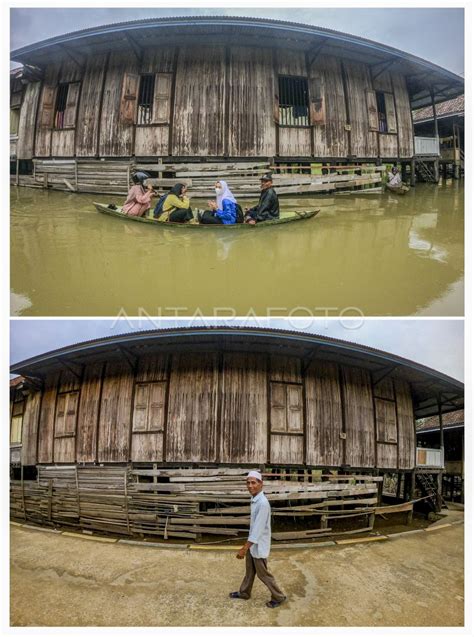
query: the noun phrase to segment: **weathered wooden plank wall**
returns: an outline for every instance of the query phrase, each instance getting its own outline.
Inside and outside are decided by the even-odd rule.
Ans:
[[[55,409],[57,392],[59,377],[59,373],[55,373],[47,376],[43,392],[41,407],[38,440],[38,454],[37,463],[48,463],[53,462],[54,423],[55,417]]]
[[[374,415],[373,409],[371,381],[369,373],[364,369],[342,366],[341,373],[342,390],[344,395],[345,424],[346,438],[346,464],[355,467],[375,467]]]
[[[274,79],[272,53],[271,49],[255,48],[230,47],[229,86],[229,155],[239,157],[254,156],[271,156],[275,154],[275,126],[273,114]]]
[[[100,105],[102,94],[106,66],[108,58],[107,54],[100,54],[92,57],[88,56],[81,88],[81,96],[79,104],[76,131],[76,155],[79,157],[94,157],[98,151]]]
[[[314,153],[316,157],[345,157],[348,153],[348,132],[344,129],[347,122],[344,89],[340,62],[337,57],[320,55],[311,66],[309,75],[311,84],[318,80],[321,84],[321,89],[324,101],[325,118],[324,123],[313,126],[314,146]]]
[[[203,46],[199,47],[180,47],[177,64],[175,86],[175,112],[173,120],[173,156],[217,156],[225,154],[225,138],[227,131],[225,127],[226,79],[226,65],[225,46]]]
[[[411,119],[411,111],[409,97],[406,85],[405,77],[400,73],[392,73],[392,81],[395,101],[397,110],[399,147],[400,157],[405,158],[413,157],[414,152],[414,148],[413,129]]]
[[[170,378],[170,390],[166,437],[166,459],[171,462],[175,458],[186,461],[196,461],[215,462],[217,454],[217,403],[218,381],[218,354],[212,353],[181,355],[174,355]]]
[[[45,71],[39,102],[36,130],[35,149],[35,157],[49,157],[51,154],[51,144],[56,91],[60,69],[60,62],[47,67]]]
[[[18,159],[28,160],[32,158],[34,154],[36,116],[41,88],[41,82],[33,82],[26,86],[20,112],[17,148],[16,150]]]
[[[350,133],[351,145],[351,154],[357,157],[377,157],[378,153],[377,137],[377,133],[369,131],[369,126],[367,102],[367,90],[372,90],[372,84],[368,66],[359,62],[344,60],[343,65],[345,76],[345,84],[347,88],[347,98],[349,109],[349,114],[351,129]]]
[[[267,385],[266,358],[255,354],[225,353],[223,359],[222,403],[221,414],[221,445],[220,462],[264,463],[267,459],[267,425],[268,421],[267,402]]]
[[[98,363],[87,366],[85,369],[81,391],[77,424],[77,433],[76,462],[95,462],[97,459],[97,447],[98,425],[100,405],[100,397],[102,386],[103,363]]]
[[[207,352],[166,355],[142,355],[135,361],[112,361],[85,366],[82,379],[66,369],[47,377],[43,392],[33,392],[28,399],[23,430],[23,464],[90,462],[196,462],[300,464],[337,467],[343,464],[362,468],[409,469],[414,467],[415,436],[410,388],[406,382],[388,377],[374,383],[366,370],[315,358],[304,371],[300,357],[240,352]]]
[[[405,380],[396,379],[394,382],[395,386],[398,421],[398,428],[399,444],[398,448],[399,464],[399,469],[408,469],[414,467],[415,457],[416,435],[414,429],[414,422],[413,405],[409,385]]]
[[[368,65],[327,55],[318,55],[312,63],[302,51],[236,46],[203,45],[198,47],[188,44],[178,48],[145,47],[141,64],[130,50],[86,56],[83,68],[69,59],[58,56],[58,62],[47,67],[41,89],[36,82],[27,88],[20,118],[18,152],[20,158],[41,157],[101,157],[232,156],[345,158],[349,153],[362,158],[386,157],[411,157],[413,141],[409,99],[404,77],[400,73],[387,71],[372,79]],[[281,126],[274,122],[275,97],[278,93],[278,75],[307,77],[311,107],[310,126],[304,128]],[[384,90],[396,111],[397,131],[392,134],[370,131],[366,91]],[[153,121],[148,124],[136,124],[139,80],[142,73],[155,74],[155,97]],[[68,124],[63,130],[55,130],[53,119],[59,82],[71,82],[69,91]],[[346,116],[346,101],[350,112]]]
[[[128,52],[111,52],[106,75],[100,121],[99,146],[99,155],[105,157],[117,157],[132,156],[134,149],[134,126],[128,122],[124,122],[121,111],[122,97],[126,74],[135,75],[138,79],[138,63],[135,57]],[[136,107],[136,93],[134,103]],[[130,99],[131,104],[134,99]]]
[[[306,372],[307,453],[306,460],[308,464],[316,465],[339,466],[343,463],[343,440],[340,435],[343,431],[341,397],[339,386],[339,371],[336,363],[321,361],[313,361]]]
[[[128,362],[107,363],[103,385],[99,424],[98,441],[98,462],[121,462],[129,460],[129,441],[133,384],[133,378]]]

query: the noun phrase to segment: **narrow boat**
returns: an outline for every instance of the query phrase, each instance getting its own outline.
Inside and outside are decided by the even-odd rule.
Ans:
[[[405,195],[410,189],[410,187],[404,184],[402,184],[399,186],[391,186],[387,184],[386,187],[389,191],[399,195]]]
[[[146,216],[140,217],[127,215],[123,212],[121,207],[117,206],[114,208],[109,205],[98,202],[93,203],[98,212],[122,219],[131,221],[135,221],[157,225],[164,227],[195,228],[223,228],[227,229],[250,228],[256,228],[265,227],[299,221],[311,218],[317,215],[321,211],[318,209],[303,211],[280,211],[280,218],[275,220],[260,222],[254,225],[243,223],[227,225],[222,224],[199,224],[196,220],[185,223],[161,222],[154,218],[152,211],[149,211]]]

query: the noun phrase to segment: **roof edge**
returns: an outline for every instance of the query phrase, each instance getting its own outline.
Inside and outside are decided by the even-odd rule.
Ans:
[[[390,361],[398,365],[408,366],[421,372],[426,373],[452,385],[459,389],[464,391],[464,383],[430,367],[391,353],[364,345],[331,337],[295,331],[272,328],[266,328],[215,326],[169,328],[158,330],[144,330],[90,340],[50,351],[11,365],[10,373],[20,373],[28,367],[52,360],[66,355],[116,344],[123,344],[127,341],[137,341],[149,338],[181,337],[186,338],[197,334],[208,333],[225,336],[240,333],[247,335],[255,335],[265,337],[282,338],[316,344],[323,344],[353,351]]]

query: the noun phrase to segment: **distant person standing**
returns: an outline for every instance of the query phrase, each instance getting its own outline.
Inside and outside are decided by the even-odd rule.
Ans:
[[[279,202],[278,197],[273,187],[273,181],[271,173],[265,173],[260,179],[261,184],[260,187],[261,192],[258,204],[254,207],[246,210],[246,223],[253,224],[264,221],[274,220],[279,218]]]
[[[266,607],[273,608],[280,606],[287,598],[278,586],[274,577],[267,569],[267,559],[270,553],[271,537],[271,510],[270,505],[263,491],[263,481],[261,473],[257,471],[249,471],[246,481],[247,488],[251,496],[251,515],[249,535],[246,543],[237,553],[237,559],[246,559],[246,568],[245,575],[240,587],[239,591],[232,592],[228,595],[234,599],[250,599],[255,575],[266,585],[271,594],[271,600],[266,603]]]

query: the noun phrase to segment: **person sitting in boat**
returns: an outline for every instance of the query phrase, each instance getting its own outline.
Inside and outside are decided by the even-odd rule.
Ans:
[[[237,203],[235,198],[228,186],[226,181],[220,180],[215,183],[216,201],[208,201],[209,210],[205,211],[200,218],[200,223],[205,224],[221,224],[228,225],[235,224],[237,220]]]
[[[187,190],[187,185],[178,182],[176,185],[172,187],[163,203],[162,212],[158,217],[158,222],[185,223],[193,218],[193,214],[190,205],[190,199],[185,194]]]
[[[395,166],[393,166],[391,171],[389,174],[389,178],[388,185],[391,187],[399,187],[403,184],[402,183],[401,177],[398,168]]]
[[[128,195],[122,209],[128,216],[143,216],[151,206],[151,201],[155,193],[151,185],[145,187],[144,182],[151,176],[144,172],[137,172],[132,175],[133,184],[128,193]]]
[[[279,218],[279,202],[278,197],[273,187],[273,181],[271,173],[265,173],[260,179],[260,188],[261,192],[258,204],[252,208],[245,210],[246,214],[245,223],[253,224],[264,221],[274,220]]]

